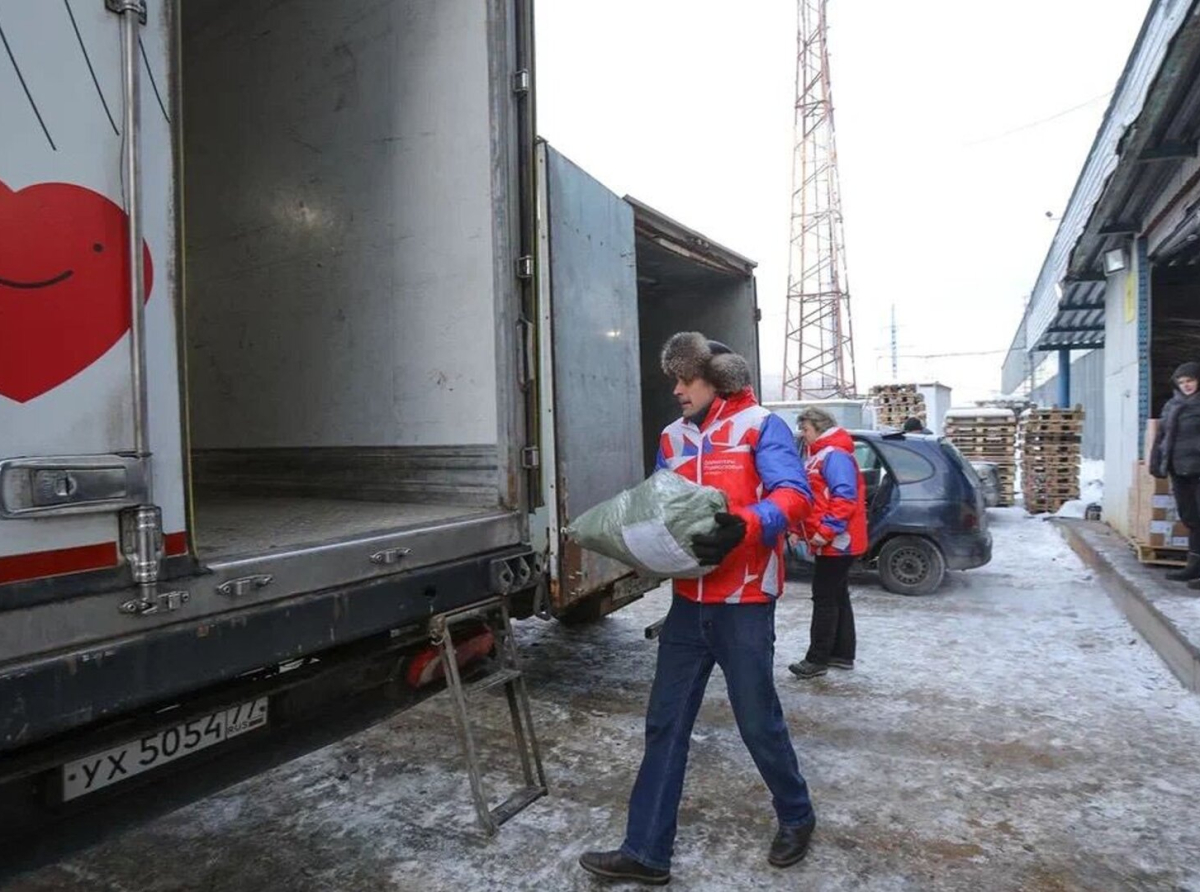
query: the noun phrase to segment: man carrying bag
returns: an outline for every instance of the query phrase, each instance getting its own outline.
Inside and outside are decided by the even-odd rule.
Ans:
[[[618,850],[584,853],[580,866],[599,876],[659,885],[669,882],[671,856],[692,728],[714,665],[722,667],[739,732],[771,793],[779,825],[767,857],[772,866],[787,867],[804,858],[816,822],[807,786],[799,769],[774,684],[774,602],[783,590],[784,566],[782,551],[787,528],[800,526],[812,506],[812,494],[788,424],[756,403],[747,360],[695,331],[673,335],[662,351],[662,371],[676,382],[674,391],[683,416],[662,432],[657,466],[724,492],[729,511],[716,514],[716,531],[692,537],[693,550],[700,562],[717,568],[700,579],[675,579],[671,608],[660,630],[656,671],[647,711],[644,757],[631,795],[625,841]]]

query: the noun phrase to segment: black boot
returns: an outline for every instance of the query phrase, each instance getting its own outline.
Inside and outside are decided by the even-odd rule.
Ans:
[[[584,869],[595,875],[614,880],[626,880],[649,885],[666,885],[670,880],[670,870],[649,867],[625,855],[619,850],[586,853],[580,857],[579,862]]]
[[[804,679],[809,679],[821,676],[826,674],[828,670],[828,664],[816,664],[805,659],[788,666],[789,670],[798,677]]]
[[[799,827],[788,827],[780,826],[770,848],[768,859],[770,864],[777,867],[788,867],[803,859],[807,853],[810,841],[816,822],[814,817],[810,822]]]
[[[1166,578],[1173,581],[1187,581],[1196,579],[1200,579],[1200,554],[1189,552],[1187,558],[1186,565],[1182,568],[1165,574]]]

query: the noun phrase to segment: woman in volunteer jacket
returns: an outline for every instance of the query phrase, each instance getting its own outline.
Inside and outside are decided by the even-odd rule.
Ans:
[[[739,731],[771,795],[778,825],[765,857],[773,867],[788,867],[805,857],[816,818],[777,695],[773,672],[775,601],[783,591],[783,545],[787,530],[803,524],[813,502],[805,471],[788,424],[759,405],[751,389],[751,372],[744,357],[694,331],[675,334],[662,349],[662,370],[673,382],[681,417],[662,431],[657,467],[723,491],[728,509],[716,515],[714,532],[693,537],[693,552],[701,564],[716,568],[701,579],[675,579],[671,606],[659,633],[656,670],[647,710],[644,756],[630,798],[625,840],[619,849],[584,852],[579,861],[586,870],[603,877],[659,885],[668,882],[691,733],[712,670],[719,665]]]
[[[868,541],[864,481],[854,455],[854,441],[830,414],[812,406],[800,414],[801,433],[806,444],[806,468],[814,499],[814,508],[800,528],[814,558],[813,607],[810,630],[810,646],[804,659],[788,667],[800,678],[811,678],[826,674],[830,665],[842,669],[853,669],[856,647],[855,629],[848,580],[853,563],[867,550]]]

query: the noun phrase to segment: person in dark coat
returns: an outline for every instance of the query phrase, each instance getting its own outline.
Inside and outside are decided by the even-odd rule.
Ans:
[[[926,428],[924,422],[919,418],[914,416],[908,418],[904,421],[902,429],[904,433],[932,434],[932,431]]]
[[[1172,379],[1175,386],[1175,393],[1163,408],[1149,461],[1150,474],[1159,478],[1170,478],[1180,519],[1190,530],[1186,567],[1167,573],[1169,579],[1189,582],[1190,587],[1200,589],[1200,391],[1200,362],[1185,362],[1176,369]]]

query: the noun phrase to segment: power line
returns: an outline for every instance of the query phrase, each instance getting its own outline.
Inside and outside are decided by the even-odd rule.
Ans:
[[[908,359],[923,359],[944,358],[967,357],[977,357],[1002,354],[1006,354],[1010,351],[1006,348],[997,350],[975,351],[930,354],[899,354],[897,358]]]
[[[1033,121],[993,136],[985,137],[965,143],[964,147],[969,147],[999,140],[1023,131],[1031,129],[1053,121],[1086,107],[1102,99],[1107,99],[1113,95],[1111,90],[1044,118]]]

